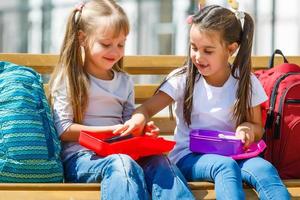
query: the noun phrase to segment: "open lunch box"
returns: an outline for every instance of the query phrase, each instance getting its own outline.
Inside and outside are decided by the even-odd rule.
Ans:
[[[262,139],[259,142],[251,144],[247,149],[243,149],[243,144],[240,139],[237,139],[234,132],[213,130],[194,129],[190,131],[190,151],[198,153],[204,153],[217,154],[231,157],[236,160],[240,159],[244,159],[254,157],[258,155],[263,152],[266,147],[266,145]]]
[[[126,154],[130,156],[135,160],[136,160],[142,157],[161,154],[172,150],[175,144],[175,141],[166,140],[161,137],[157,137],[157,138],[145,135],[141,136],[133,137],[132,135],[120,136],[116,135],[111,132],[100,133],[94,132],[84,131],[80,131],[79,143],[83,146],[93,151],[101,156],[106,156],[112,154],[120,153],[122,154]]]

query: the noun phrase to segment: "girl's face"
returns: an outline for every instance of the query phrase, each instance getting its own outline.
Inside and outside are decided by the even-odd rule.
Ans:
[[[89,47],[85,49],[85,62],[84,67],[86,67],[87,72],[96,77],[102,79],[108,80],[112,79],[112,75],[113,75],[111,70],[114,64],[115,64],[124,56],[124,52],[126,36],[122,31],[118,36],[115,36],[113,31],[105,26],[102,26],[96,30],[96,34],[93,38],[92,42],[88,45]]]
[[[220,87],[225,83],[228,78],[230,74],[230,67],[228,63],[229,56],[236,50],[232,48],[237,46],[235,42],[233,46],[231,45],[226,45],[222,40],[220,33],[213,31],[205,32],[207,31],[200,31],[194,24],[190,31],[190,44],[191,42],[190,51],[190,55],[193,63],[196,67],[201,75],[205,78],[208,83],[214,86]]]

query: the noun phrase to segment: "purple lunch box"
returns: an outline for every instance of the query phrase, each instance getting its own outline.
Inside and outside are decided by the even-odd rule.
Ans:
[[[243,148],[243,144],[240,139],[235,139],[237,138],[233,137],[236,133],[227,131],[211,130],[193,129],[190,133],[190,149],[192,152],[201,153],[206,153],[217,154],[226,156],[230,156],[234,155],[241,154],[244,152]]]

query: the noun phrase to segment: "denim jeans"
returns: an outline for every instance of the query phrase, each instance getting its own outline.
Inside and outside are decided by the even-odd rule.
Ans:
[[[64,161],[65,182],[84,183],[97,183],[101,182],[101,199],[106,200],[119,200],[123,199],[138,200],[147,200],[151,198],[156,200],[161,199],[195,199],[188,188],[185,179],[176,166],[171,164],[165,156],[156,156],[146,157],[138,160],[138,163],[125,154],[115,154],[105,157],[100,157],[91,151],[81,151]]]
[[[197,154],[191,153],[182,158],[177,164],[178,167],[181,171],[188,181],[204,180],[214,182],[215,186],[216,196],[218,200],[224,199],[229,200],[240,200],[245,199],[245,195],[243,191],[242,181],[243,181],[256,189],[261,200],[269,200],[277,199],[283,200],[290,199],[290,195],[279,177],[276,169],[267,161],[260,157],[256,157],[248,159],[236,161],[228,157],[212,154]]]
[[[183,200],[191,200],[195,199],[188,187],[185,179],[176,165],[172,164],[166,156],[162,155],[158,155],[156,156],[145,157],[137,161],[143,169],[148,190],[153,200],[174,200],[178,199]]]

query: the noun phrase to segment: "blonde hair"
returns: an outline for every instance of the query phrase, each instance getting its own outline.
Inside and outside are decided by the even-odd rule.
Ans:
[[[127,16],[121,7],[113,0],[91,0],[72,11],[68,19],[66,30],[60,53],[58,64],[55,68],[49,83],[50,90],[49,99],[51,104],[52,100],[51,95],[57,88],[66,76],[67,90],[72,107],[74,119],[72,120],[76,123],[82,123],[84,114],[88,103],[88,95],[89,79],[84,67],[84,61],[81,54],[83,54],[79,39],[79,31],[86,33],[86,41],[91,41],[92,35],[94,35],[96,29],[100,26],[104,26],[113,31],[115,38],[121,33],[127,35],[129,32],[129,24]],[[122,71],[122,58],[112,67],[116,71]],[[89,48],[87,44],[87,48]]]

